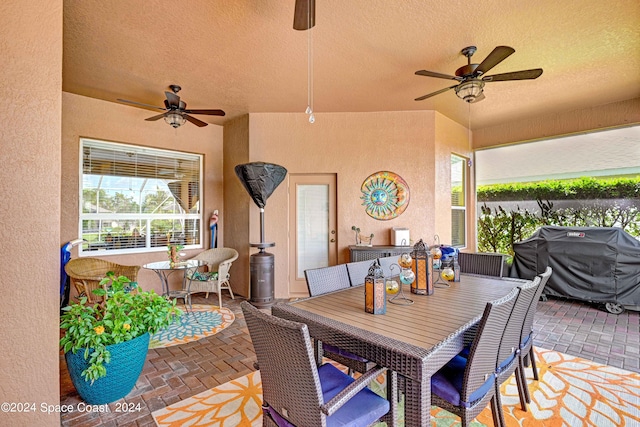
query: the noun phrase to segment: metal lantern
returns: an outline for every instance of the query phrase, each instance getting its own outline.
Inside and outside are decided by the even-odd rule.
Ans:
[[[365,278],[365,312],[375,314],[386,314],[386,295],[385,280],[382,268],[377,260],[375,260],[370,267],[367,275]]]
[[[411,292],[415,294],[426,295],[432,295],[434,291],[432,270],[432,263],[429,259],[430,254],[428,248],[421,238],[413,247],[412,258],[413,258],[412,269],[415,275],[415,279],[411,286]]]

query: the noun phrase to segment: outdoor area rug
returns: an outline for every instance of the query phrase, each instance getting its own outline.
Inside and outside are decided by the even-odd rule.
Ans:
[[[502,401],[507,427],[567,426],[574,427],[582,426],[605,427],[640,426],[640,374],[634,373],[553,351],[536,348],[540,382],[529,381],[532,401],[527,412],[521,411],[514,376],[502,385]],[[246,426],[257,427],[262,425],[261,400],[261,387],[259,371],[256,371],[152,413],[157,426],[220,426],[227,427]],[[440,427],[461,425],[458,417],[434,406],[431,413],[433,425]],[[491,413],[488,406],[470,426],[476,427],[493,426]],[[380,376],[370,387],[375,391],[384,395],[384,376]],[[527,369],[529,378],[531,370]]]
[[[205,337],[213,335],[217,333],[231,325],[235,319],[233,312],[225,307],[220,308],[212,305],[198,304],[194,304],[188,312],[183,308],[183,313],[179,320],[165,329],[151,336],[149,348],[156,348],[173,346],[199,340]]]

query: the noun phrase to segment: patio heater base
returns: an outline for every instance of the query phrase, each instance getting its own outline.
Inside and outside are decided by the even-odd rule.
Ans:
[[[274,303],[274,255],[266,252],[259,252],[250,256],[250,268],[251,292],[250,303],[259,308],[270,308]]]

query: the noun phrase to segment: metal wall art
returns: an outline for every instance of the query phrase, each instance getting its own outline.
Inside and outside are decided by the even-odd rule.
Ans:
[[[361,187],[363,204],[368,215],[373,218],[379,220],[389,220],[397,217],[404,212],[409,203],[410,195],[409,188],[406,182],[398,175],[392,172],[386,171],[379,171],[366,178]]]

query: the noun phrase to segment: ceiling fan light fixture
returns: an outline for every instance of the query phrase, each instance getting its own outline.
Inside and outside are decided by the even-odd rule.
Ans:
[[[185,117],[181,114],[177,112],[170,112],[172,113],[167,113],[164,117],[164,121],[168,124],[172,126],[173,128],[177,128],[184,124],[186,121]]]
[[[477,79],[471,79],[466,81],[455,87],[455,92],[458,97],[469,103],[474,102],[476,98],[482,94],[485,82],[481,80]]]

